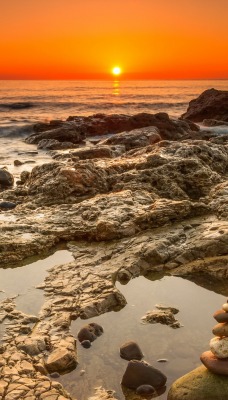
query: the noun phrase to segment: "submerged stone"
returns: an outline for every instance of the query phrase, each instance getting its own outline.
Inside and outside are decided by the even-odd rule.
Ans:
[[[136,389],[142,385],[150,385],[156,388],[163,387],[166,383],[167,378],[163,373],[149,364],[143,361],[132,360],[128,364],[127,368],[123,376],[121,384],[131,389]]]

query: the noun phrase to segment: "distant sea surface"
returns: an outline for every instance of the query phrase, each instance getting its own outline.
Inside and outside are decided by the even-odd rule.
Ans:
[[[17,158],[17,152],[29,149],[22,139],[32,133],[32,125],[39,121],[49,121],[53,119],[65,119],[71,115],[90,115],[98,113],[114,114],[115,113],[132,114],[144,112],[150,113],[165,112],[174,117],[179,117],[187,108],[189,101],[195,98],[206,89],[213,88],[224,90],[228,90],[228,80],[204,81],[125,81],[118,80],[105,81],[0,81],[0,167],[5,164],[12,171],[12,158]]]

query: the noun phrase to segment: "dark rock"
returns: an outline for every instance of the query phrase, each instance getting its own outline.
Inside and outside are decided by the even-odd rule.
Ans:
[[[81,343],[84,341],[88,341],[92,342],[99,336],[103,333],[103,328],[99,325],[96,323],[91,323],[87,325],[86,324],[83,328],[82,327],[78,333],[78,339],[80,342]]]
[[[54,372],[50,374],[50,377],[54,379],[56,379],[60,377],[60,374],[58,372]]]
[[[207,351],[203,353],[202,354],[200,358],[201,362],[204,364],[207,369],[213,373],[221,375],[228,375],[228,358],[218,359],[211,351]]]
[[[216,311],[213,315],[213,316],[217,322],[221,323],[225,323],[228,322],[228,313],[221,309],[221,310]]]
[[[91,346],[91,342],[88,340],[83,340],[81,343],[81,345],[85,348],[90,348]]]
[[[132,360],[128,364],[127,368],[123,376],[121,384],[131,389],[136,389],[142,385],[150,385],[157,388],[164,386],[166,382],[167,378],[162,372],[143,361]]]
[[[125,146],[126,150],[127,151],[128,151],[134,148],[140,147],[144,147],[158,142],[162,139],[157,128],[152,126],[153,127],[149,127],[132,130],[128,132],[123,132],[115,135],[101,142],[100,144],[107,145],[113,145],[120,144]]]
[[[27,171],[22,171],[20,175],[20,178],[21,184],[25,184],[29,178],[30,177],[30,173]]]
[[[128,360],[128,361],[133,360],[140,360],[143,358],[143,354],[139,346],[136,342],[132,341],[131,341],[124,343],[120,348],[120,354],[121,358]]]
[[[227,126],[228,125],[228,121],[220,121],[212,119],[204,119],[203,121],[203,125],[209,127],[223,126]]]
[[[115,154],[109,146],[97,146],[95,147],[90,147],[80,148],[70,153],[71,156],[75,156],[82,160],[100,158],[113,158]]]
[[[63,142],[68,141],[66,142],[81,143],[86,137],[98,135],[113,134],[151,126],[158,128],[159,134],[163,139],[177,140],[184,137],[188,133],[198,132],[199,128],[190,122],[178,120],[171,120],[166,113],[149,114],[145,113],[141,113],[132,116],[120,114],[113,115],[97,114],[87,117],[69,117],[66,122],[58,121],[54,124],[38,124],[34,126],[35,133],[29,136],[26,140],[29,143],[34,143],[36,144],[43,139],[54,139]],[[159,140],[158,135],[155,140]]]
[[[74,147],[78,146],[71,142],[62,142],[58,140],[52,139],[43,139],[38,142],[38,149],[57,150],[63,149],[76,148]]]
[[[153,386],[149,385],[142,385],[140,386],[136,389],[136,393],[143,396],[148,396],[152,395],[156,392]]]
[[[224,91],[218,90],[212,88],[205,91],[197,98],[189,102],[189,106],[186,113],[182,114],[182,118],[190,120],[196,122],[200,122],[206,119],[211,119],[228,122],[228,91]]]
[[[6,209],[4,210],[14,209],[16,206],[16,204],[12,202],[4,201],[2,202],[0,202],[0,209]]]
[[[14,166],[19,166],[24,165],[22,164],[24,163],[19,160],[14,160]]]
[[[13,175],[5,169],[0,169],[0,188],[5,188],[13,186],[14,180]]]

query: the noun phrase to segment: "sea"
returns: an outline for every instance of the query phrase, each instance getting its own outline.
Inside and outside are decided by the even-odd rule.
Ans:
[[[122,80],[100,81],[51,81],[5,80],[0,82],[0,167],[6,166],[16,177],[20,174],[22,167],[14,167],[13,161],[19,158],[22,162],[26,161],[26,169],[29,170],[33,167],[33,163],[41,163],[49,160],[50,156],[41,150],[37,155],[35,146],[29,145],[24,142],[25,137],[32,133],[32,128],[35,123],[40,121],[47,122],[54,119],[65,119],[70,116],[86,116],[98,113],[114,114],[119,113],[131,115],[143,112],[149,113],[166,112],[172,117],[178,118],[185,112],[190,101],[195,98],[206,89],[214,88],[222,90],[228,90],[228,80],[166,81],[126,81]],[[28,159],[29,151],[31,160]]]

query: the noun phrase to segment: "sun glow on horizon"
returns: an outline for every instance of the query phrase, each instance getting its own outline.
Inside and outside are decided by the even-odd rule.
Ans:
[[[122,72],[121,68],[119,66],[115,66],[112,70],[112,74],[116,76],[119,76]]]

